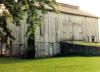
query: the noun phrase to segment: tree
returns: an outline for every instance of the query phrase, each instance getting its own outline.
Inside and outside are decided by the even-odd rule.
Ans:
[[[17,26],[21,26],[21,24],[20,20],[22,20],[25,13],[27,13],[28,17],[27,18],[26,24],[28,24],[28,28],[25,36],[31,38],[29,39],[34,39],[35,35],[35,30],[37,25],[40,26],[41,24],[40,16],[39,15],[39,11],[37,10],[40,10],[42,14],[46,14],[47,12],[47,8],[46,10],[45,5],[48,5],[50,7],[56,12],[56,10],[54,6],[52,5],[57,5],[56,0],[0,0],[0,38],[1,44],[5,43],[7,44],[7,48],[8,48],[10,43],[9,41],[10,39],[15,40],[15,39],[12,33],[11,29],[8,28],[7,21],[8,18],[11,18],[12,21],[11,22]]]

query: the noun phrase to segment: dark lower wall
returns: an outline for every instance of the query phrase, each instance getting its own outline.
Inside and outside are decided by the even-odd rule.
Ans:
[[[62,42],[60,44],[61,52],[60,52],[62,56],[78,56],[76,55],[81,56],[100,56],[100,47],[96,46],[89,46],[81,45],[73,44]]]

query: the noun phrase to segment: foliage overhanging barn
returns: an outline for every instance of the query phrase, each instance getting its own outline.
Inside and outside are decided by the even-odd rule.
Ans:
[[[78,6],[76,6],[65,4],[60,4],[62,5],[55,8],[61,12],[62,13],[58,14],[54,13],[48,6],[47,8],[49,12],[47,12],[49,13],[43,16],[41,14],[41,19],[43,23],[41,27],[42,28],[38,27],[37,27],[36,31],[35,35],[36,33],[35,42],[35,48],[36,52],[35,57],[48,57],[53,56],[60,53],[60,42],[65,40],[70,41],[68,40],[75,41],[79,41],[94,42],[98,42],[99,40],[98,23],[98,17],[94,15],[88,13],[81,10],[80,10]],[[17,41],[12,42],[12,45],[11,50],[7,50],[6,52],[8,56],[9,55],[11,51],[13,56],[17,56],[23,53],[24,50],[27,46],[28,40],[24,38],[25,33],[27,29],[27,24],[25,24],[26,18],[23,18],[25,19],[21,22],[23,23],[21,28],[19,27],[17,27],[12,24],[11,25],[9,20],[8,23],[12,29],[13,31],[14,36],[15,34],[16,40]],[[27,17],[26,15],[25,17]]]

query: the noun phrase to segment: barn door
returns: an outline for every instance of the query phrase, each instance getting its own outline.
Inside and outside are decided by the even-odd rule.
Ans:
[[[77,40],[78,41],[82,40],[82,29],[81,25],[77,24],[74,24],[73,27],[73,34],[74,40]]]

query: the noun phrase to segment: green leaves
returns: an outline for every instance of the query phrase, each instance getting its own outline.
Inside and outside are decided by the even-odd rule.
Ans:
[[[6,22],[6,16],[0,16],[0,36],[2,45],[4,43],[6,43],[8,46],[8,43],[9,39],[8,41],[9,38],[15,40],[15,39],[11,32],[13,31],[9,29]]]
[[[41,14],[46,14],[48,10],[47,10],[45,6],[47,6],[47,5],[52,8],[55,12],[57,12],[54,6],[56,4],[57,6],[56,0],[51,0],[53,1],[49,0],[16,0],[18,1],[12,0],[0,0],[0,4],[4,4],[5,8],[5,10],[8,12],[3,12],[1,17],[0,15],[0,34],[1,42],[4,43],[8,44],[9,39],[13,39],[13,40],[15,39],[13,35],[12,36],[12,31],[8,28],[6,19],[11,18],[12,21],[11,22],[17,26],[21,26],[21,21],[19,20],[23,20],[23,17],[26,12],[28,16],[27,15],[27,20],[26,22],[28,26],[27,31],[25,37],[29,37],[30,39],[34,39],[35,37],[35,31],[36,27],[41,25],[40,14],[39,10],[40,12],[41,10]]]

